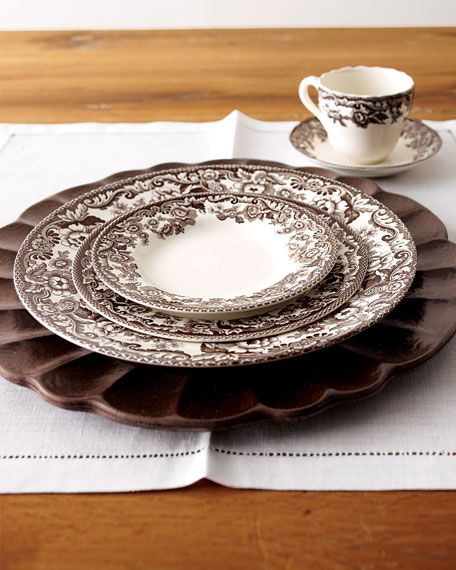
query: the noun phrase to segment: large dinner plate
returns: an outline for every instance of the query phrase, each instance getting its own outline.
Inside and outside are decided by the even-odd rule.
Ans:
[[[56,334],[82,347],[99,353],[133,362],[180,367],[219,367],[261,363],[303,354],[327,347],[360,332],[379,320],[396,306],[409,289],[416,271],[416,252],[414,242],[404,224],[394,213],[372,197],[344,183],[279,165],[275,166],[257,161],[242,165],[219,161],[198,165],[185,165],[148,171],[102,185],[60,207],[45,218],[26,238],[17,255],[14,272],[16,290],[24,305],[35,318]],[[362,287],[348,302],[333,313],[316,322],[291,331],[256,340],[221,343],[179,341],[150,336],[127,329],[94,312],[76,291],[71,272],[71,265],[79,246],[97,227],[130,209],[182,194],[200,191],[263,194],[291,199],[305,205],[315,206],[324,212],[335,214],[364,239],[369,251],[369,265]]]

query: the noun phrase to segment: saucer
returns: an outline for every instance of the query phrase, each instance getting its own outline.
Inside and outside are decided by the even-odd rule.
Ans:
[[[313,117],[302,122],[294,128],[290,135],[291,144],[315,164],[336,170],[349,176],[380,177],[390,176],[409,169],[435,155],[441,149],[442,141],[438,133],[423,123],[412,119],[406,119],[400,138],[395,148],[386,159],[379,163],[368,165],[360,165],[341,155],[331,146],[327,138],[327,134],[319,120]]]
[[[108,287],[126,298],[161,312],[184,317],[205,319],[234,318],[267,311],[295,299],[316,285],[329,273],[336,261],[340,245],[326,223],[311,210],[277,197],[214,192],[190,194],[151,204],[123,215],[109,223],[93,243],[92,258],[95,271]]]

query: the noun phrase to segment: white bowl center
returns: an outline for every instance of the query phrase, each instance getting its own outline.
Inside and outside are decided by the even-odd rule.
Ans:
[[[174,294],[205,299],[214,298],[230,298],[246,294],[251,294],[272,285],[297,269],[298,264],[289,259],[287,236],[278,234],[272,224],[259,220],[243,223],[238,223],[231,219],[222,221],[212,214],[198,216],[195,226],[188,226],[184,233],[161,239],[151,236],[149,245],[137,247],[133,254],[139,270],[144,280],[149,284]]]

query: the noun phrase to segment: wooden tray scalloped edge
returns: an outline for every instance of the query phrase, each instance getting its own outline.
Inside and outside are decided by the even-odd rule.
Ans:
[[[424,362],[441,349],[456,331],[456,245],[448,241],[445,226],[433,213],[411,199],[382,191],[372,180],[339,176],[333,172],[318,168],[298,169],[341,181],[372,195],[391,209],[404,221],[414,238],[418,248],[418,271],[410,291],[398,307],[377,325],[341,344],[300,357],[270,364],[222,369],[173,369],[151,366],[141,366],[96,354],[65,341],[42,326],[24,309],[16,295],[12,279],[15,254],[29,231],[56,207],[96,187],[131,176],[183,165],[169,162],[146,170],[123,172],[94,183],[63,191],[30,207],[16,222],[0,229],[0,374],[14,383],[31,388],[52,404],[68,409],[92,411],[119,422],[146,427],[163,427],[175,429],[220,429],[262,420],[289,421],[317,414],[340,402],[358,400],[377,392],[390,379]],[[202,164],[262,164],[285,167],[280,163],[235,159],[211,161]]]

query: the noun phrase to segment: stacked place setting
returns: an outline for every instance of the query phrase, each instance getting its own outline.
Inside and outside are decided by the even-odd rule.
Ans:
[[[371,197],[343,183],[289,167],[258,162],[244,165],[224,162],[165,168],[100,186],[55,210],[30,233],[18,252],[15,267],[15,283],[20,298],[32,315],[56,334],[92,351],[137,363],[176,367],[227,367],[276,361],[324,348],[344,340],[377,322],[401,300],[411,285],[416,269],[416,249],[408,230],[394,213]]]
[[[45,200],[25,212],[26,229],[21,219],[3,234],[10,252],[22,241],[8,242],[19,231],[23,240],[14,263],[14,285],[21,303],[42,326],[23,318],[10,319],[13,337],[22,332],[27,342],[18,368],[8,362],[3,371],[8,378],[37,390],[52,402],[65,407],[91,410],[125,423],[151,427],[214,429],[265,419],[284,421],[319,413],[337,401],[362,398],[383,386],[388,378],[421,363],[441,348],[454,332],[454,322],[445,304],[451,272],[453,253],[444,226],[430,212],[409,198],[383,192],[376,184],[364,178],[340,179],[334,172],[315,168],[298,168],[274,162],[229,159],[193,164],[160,164],[146,170],[120,173],[86,186],[67,190],[54,197],[61,206],[53,210]],[[413,97],[413,79],[398,70],[357,66],[303,79],[300,88],[301,101],[318,117],[298,125],[290,135],[291,144],[302,152],[328,147],[345,159],[331,163],[337,171],[368,176],[392,174],[430,158],[441,147],[438,135],[421,123],[411,129],[408,115]],[[414,280],[418,262],[426,269],[439,268],[428,287],[423,272]],[[403,147],[416,154],[390,165],[389,159]],[[318,89],[318,106],[309,98],[309,85]],[[27,234],[30,215],[38,224]],[[410,233],[399,216],[412,220]],[[418,237],[421,250],[418,256],[412,234]],[[331,164],[321,156],[317,163]]]

